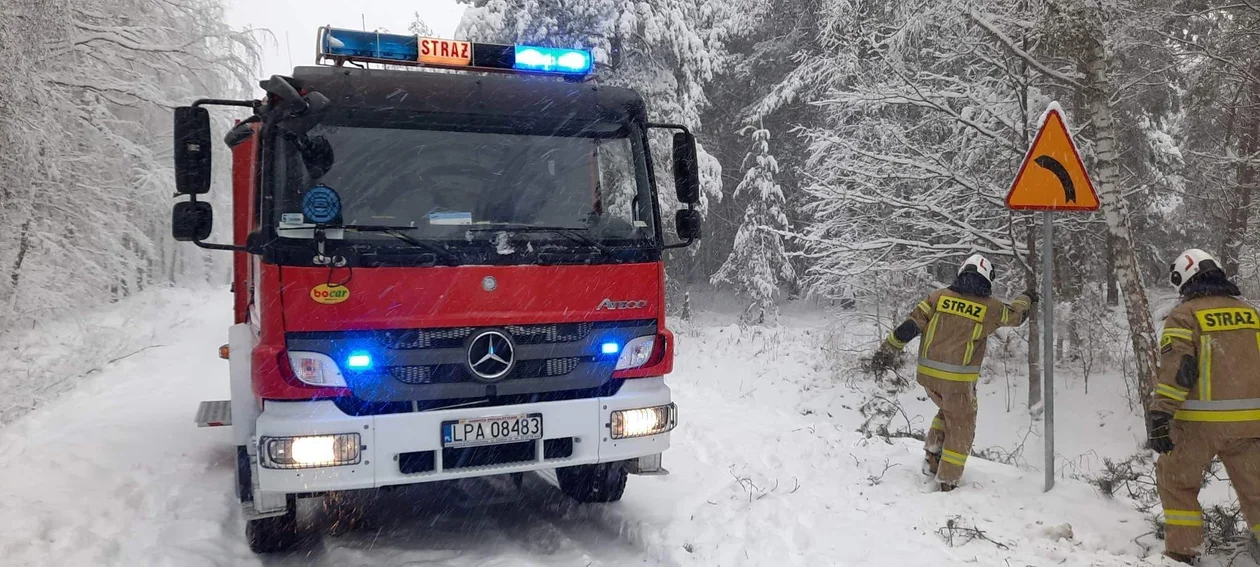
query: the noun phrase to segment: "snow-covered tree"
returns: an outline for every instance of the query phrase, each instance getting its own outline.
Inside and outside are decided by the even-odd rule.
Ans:
[[[240,94],[255,56],[253,39],[224,25],[223,6],[215,0],[12,0],[0,12],[0,28],[6,39],[0,45],[5,70],[0,73],[0,138],[0,225],[13,228],[0,233],[0,298],[0,327],[126,296],[158,281],[221,281],[229,258],[216,258],[171,242],[169,220],[173,179],[170,162],[171,134],[170,108],[200,97]],[[228,191],[220,189],[213,198],[226,199]]]
[[[702,212],[707,211],[710,200],[722,200],[722,166],[706,148],[707,135],[700,118],[702,110],[709,104],[705,89],[725,63],[726,42],[765,9],[762,1],[711,2],[704,0],[664,0],[649,3],[626,0],[461,0],[470,5],[456,35],[474,40],[589,48],[594,50],[600,82],[634,88],[647,100],[650,118],[655,121],[681,123],[695,129],[700,139],[700,165],[702,181]],[[679,207],[671,191],[672,177],[667,160],[660,161],[657,171],[664,211]],[[669,133],[661,132],[654,136],[654,144],[667,156]]]
[[[411,24],[409,24],[408,29],[409,33],[423,37],[431,37],[435,35],[432,29],[421,17],[418,11],[414,13],[414,18]]]
[[[779,173],[778,162],[770,150],[770,132],[764,128],[750,129],[753,146],[746,158],[747,169],[733,196],[736,200],[745,197],[749,202],[735,238],[732,251],[723,265],[712,277],[713,285],[728,283],[754,300],[745,320],[758,324],[777,321],[778,310],[776,303],[782,286],[794,282],[795,273],[784,246],[783,237],[790,227],[786,214],[784,193],[775,178]]]

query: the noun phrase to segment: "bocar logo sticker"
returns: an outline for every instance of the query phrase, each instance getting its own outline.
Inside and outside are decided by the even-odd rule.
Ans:
[[[337,285],[321,284],[311,289],[310,295],[313,300],[322,304],[337,304],[346,301],[350,296],[350,292],[349,288],[343,285]]]

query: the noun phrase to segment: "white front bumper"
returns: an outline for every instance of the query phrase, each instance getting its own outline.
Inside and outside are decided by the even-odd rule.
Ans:
[[[671,391],[662,378],[627,379],[617,394],[607,397],[490,407],[479,407],[358,417],[345,414],[331,401],[292,402],[267,402],[257,421],[255,444],[259,438],[347,433],[359,433],[363,447],[360,464],[334,467],[285,470],[257,467],[257,490],[275,493],[295,493],[358,489],[528,471],[625,460],[660,453],[669,447],[669,433],[631,439],[613,440],[609,434],[611,411],[665,405],[671,402]],[[505,464],[447,470],[442,467],[441,423],[446,421],[470,418],[514,415],[540,412],[543,416],[544,439],[574,438],[571,457],[543,460],[541,448],[543,440],[537,441],[536,460]],[[435,451],[436,465],[432,472],[405,474],[399,468],[399,453]]]

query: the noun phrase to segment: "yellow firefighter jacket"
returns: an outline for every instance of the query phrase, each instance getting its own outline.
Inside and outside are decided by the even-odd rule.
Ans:
[[[1215,423],[1214,430],[1230,436],[1260,437],[1260,314],[1248,303],[1230,296],[1209,296],[1182,301],[1167,317],[1160,342],[1161,364],[1150,407],[1150,411],[1171,414],[1180,422]]]
[[[947,288],[935,291],[917,305],[908,318],[921,334],[917,370],[918,383],[930,389],[942,393],[971,391],[979,377],[981,365],[986,351],[987,338],[999,328],[1006,326],[1014,327],[1023,323],[1031,306],[1031,300],[1023,294],[1008,305],[996,298],[961,294]],[[896,331],[885,340],[886,345],[900,351],[909,339],[899,340]]]

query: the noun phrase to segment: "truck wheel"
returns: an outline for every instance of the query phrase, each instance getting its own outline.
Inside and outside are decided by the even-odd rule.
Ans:
[[[588,503],[605,503],[619,501],[623,495],[628,475],[622,462],[585,465],[557,469],[557,478],[562,492],[579,502]]]
[[[297,522],[297,514],[296,500],[294,496],[289,496],[288,510],[283,515],[247,521],[246,526],[246,535],[251,551],[261,554],[278,552],[290,550],[298,544],[300,535]]]

